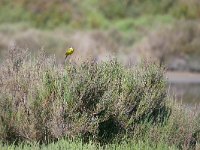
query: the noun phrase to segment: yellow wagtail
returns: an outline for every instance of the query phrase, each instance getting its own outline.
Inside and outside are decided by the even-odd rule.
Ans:
[[[70,48],[66,50],[65,57],[65,61],[69,55],[73,54],[74,50],[71,46]]]

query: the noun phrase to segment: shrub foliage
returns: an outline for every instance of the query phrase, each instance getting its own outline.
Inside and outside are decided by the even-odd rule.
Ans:
[[[46,142],[54,141],[62,137],[81,137],[86,141],[90,139],[102,142],[110,142],[118,137],[124,136],[128,133],[130,137],[136,135],[136,131],[137,125],[147,122],[154,124],[162,123],[171,110],[166,106],[166,84],[163,78],[163,70],[152,64],[143,63],[139,66],[127,69],[115,60],[100,63],[94,62],[84,62],[80,66],[69,62],[64,65],[56,65],[54,58],[47,58],[42,54],[37,58],[31,58],[28,53],[14,49],[10,51],[10,55],[6,62],[1,65],[0,82],[0,139],[5,142],[22,141],[35,141]]]

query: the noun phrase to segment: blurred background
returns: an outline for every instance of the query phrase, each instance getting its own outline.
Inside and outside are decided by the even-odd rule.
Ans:
[[[167,71],[167,75],[169,82],[169,91],[173,93],[182,101],[186,104],[192,105],[200,103],[200,0],[83,0],[18,0],[0,0],[0,62],[2,62],[8,51],[13,45],[24,50],[29,49],[32,53],[36,53],[44,49],[47,54],[54,54],[58,61],[62,62],[64,58],[65,49],[72,46],[76,50],[71,59],[79,62],[83,60],[95,58],[96,61],[107,60],[112,57],[116,57],[126,65],[133,65],[144,59],[149,59],[160,64],[165,64]]]

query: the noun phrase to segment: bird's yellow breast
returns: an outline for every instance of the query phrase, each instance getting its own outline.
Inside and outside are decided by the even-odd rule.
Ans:
[[[67,48],[66,55],[66,56],[69,55],[73,54],[74,50],[73,48],[69,48],[68,50]]]

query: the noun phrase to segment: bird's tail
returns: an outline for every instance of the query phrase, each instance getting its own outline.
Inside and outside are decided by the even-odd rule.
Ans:
[[[68,60],[68,55],[66,55],[65,58],[65,64]]]
[[[68,56],[67,54],[65,57],[65,61],[68,57]]]

